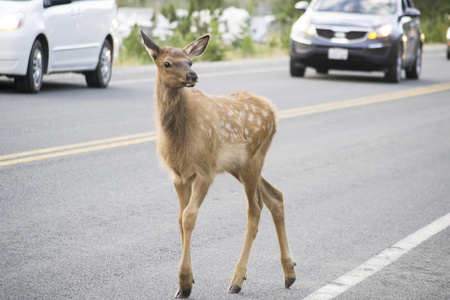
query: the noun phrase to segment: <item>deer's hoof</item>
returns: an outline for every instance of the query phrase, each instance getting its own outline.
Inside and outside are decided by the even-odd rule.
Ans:
[[[286,289],[290,288],[290,287],[296,280],[296,278],[289,278],[285,279],[285,287]]]
[[[186,290],[178,290],[175,296],[175,298],[180,299],[185,299],[189,297],[191,293],[191,288],[190,288]]]
[[[240,292],[241,291],[241,287],[234,285],[235,286],[230,286],[228,290],[228,293],[232,294],[236,294]]]

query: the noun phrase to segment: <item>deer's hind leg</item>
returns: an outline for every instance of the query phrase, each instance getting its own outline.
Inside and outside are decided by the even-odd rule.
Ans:
[[[243,282],[246,278],[247,274],[247,267],[250,254],[253,243],[257,235],[261,212],[263,204],[257,193],[258,186],[263,160],[254,157],[238,174],[233,174],[244,186],[244,187],[248,202],[247,211],[247,230],[243,249],[239,260],[235,268],[235,271],[228,290],[231,293],[239,293],[243,286]]]
[[[284,205],[282,192],[274,187],[262,177],[260,179],[259,188],[263,202],[270,211],[275,225],[280,247],[281,261],[284,270],[285,278],[285,287],[288,288],[295,282],[296,278],[294,267],[296,265],[289,247],[286,230],[285,221]]]

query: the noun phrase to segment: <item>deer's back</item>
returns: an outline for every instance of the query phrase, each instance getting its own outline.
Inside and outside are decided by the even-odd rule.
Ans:
[[[227,95],[208,95],[198,90],[192,89],[184,89],[184,122],[183,131],[176,134],[161,131],[158,141],[159,152],[168,166],[173,170],[176,176],[187,179],[196,174],[207,174],[227,171],[233,173],[245,166],[246,162],[263,148],[268,147],[276,130],[276,112],[274,106],[265,98],[246,92],[240,92]]]

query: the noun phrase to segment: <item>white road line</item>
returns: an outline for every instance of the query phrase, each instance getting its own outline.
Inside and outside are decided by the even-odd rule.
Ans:
[[[385,267],[391,264],[405,254],[419,245],[423,242],[450,226],[450,213],[449,213],[419,230],[373,257],[353,270],[340,277],[331,283],[319,289],[302,300],[324,300],[333,299],[359,283],[373,275]]]

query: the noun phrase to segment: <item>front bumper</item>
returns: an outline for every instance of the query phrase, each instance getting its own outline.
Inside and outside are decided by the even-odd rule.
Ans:
[[[12,32],[0,31],[0,75],[9,75],[13,76],[22,75],[22,76],[26,74],[32,41],[24,32],[24,30],[19,30]]]
[[[352,44],[339,44],[323,42],[314,43],[313,41],[305,39],[299,39],[297,40],[291,40],[291,58],[293,63],[298,67],[311,67],[324,70],[332,69],[345,70],[370,71],[383,71],[393,64],[396,55],[395,42],[391,41],[384,41],[364,42]],[[328,53],[330,48],[339,48],[348,50],[348,56],[345,60],[329,59]]]

